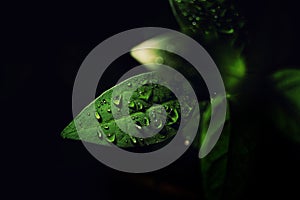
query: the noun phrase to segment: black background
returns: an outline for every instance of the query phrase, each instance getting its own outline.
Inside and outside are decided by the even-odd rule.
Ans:
[[[13,197],[52,198],[96,198],[100,199],[129,198],[178,198],[183,199],[202,198],[200,178],[198,167],[197,152],[190,150],[170,166],[157,172],[139,175],[122,173],[109,168],[100,163],[91,156],[79,141],[62,140],[59,133],[72,120],[71,105],[71,98],[73,82],[81,63],[87,54],[98,44],[105,39],[117,33],[133,28],[148,26],[154,26],[179,29],[167,1],[105,1],[94,4],[86,2],[16,2],[1,6],[1,57],[0,80],[2,113],[1,117],[2,153],[2,180],[5,186],[2,191]],[[258,67],[264,65],[265,69],[263,73],[268,73],[285,66],[299,66],[298,53],[300,31],[297,2],[290,0],[281,2],[257,1],[242,1],[238,3],[247,18],[250,32],[250,49],[254,52],[251,56],[260,65],[256,66],[248,66],[251,73],[255,73]],[[300,160],[299,146],[279,136],[266,133],[271,137],[262,136],[262,152],[254,165],[256,170],[248,173],[252,175],[251,182],[242,199],[255,198],[260,196],[269,197],[283,196],[288,199],[297,194],[299,175]]]

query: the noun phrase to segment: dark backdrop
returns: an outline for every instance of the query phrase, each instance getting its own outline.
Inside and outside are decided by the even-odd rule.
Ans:
[[[83,1],[66,3],[58,2],[15,2],[1,6],[1,57],[0,80],[2,112],[1,116],[2,152],[2,180],[5,187],[1,189],[12,197],[29,195],[34,198],[96,198],[100,199],[129,198],[195,198],[202,198],[197,152],[190,150],[170,166],[157,172],[139,175],[122,173],[109,168],[95,160],[78,141],[63,140],[60,136],[62,129],[72,120],[71,103],[72,85],[79,67],[86,55],[98,44],[105,39],[117,33],[133,28],[147,26],[155,26],[178,29],[178,26],[171,12],[168,1],[99,1],[95,4]],[[239,5],[248,19],[252,49],[259,52],[258,56],[266,63],[266,73],[287,65],[300,65],[298,58],[299,30],[298,6],[296,1],[288,0],[282,2],[251,0],[253,1],[240,1]],[[266,196],[289,195],[297,194],[297,186],[292,183],[299,178],[299,148],[295,144],[285,140],[278,136],[274,136],[271,141],[264,141],[263,156],[257,159],[256,172],[250,172],[253,178],[249,188],[245,193],[244,199],[256,197],[260,195]],[[279,146],[283,146],[285,150],[279,150]]]

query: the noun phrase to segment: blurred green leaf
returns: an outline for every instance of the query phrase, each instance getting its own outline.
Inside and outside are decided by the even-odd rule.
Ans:
[[[271,111],[273,115],[270,115],[274,121],[274,125],[287,137],[291,139],[296,142],[300,143],[300,70],[296,69],[285,69],[275,72],[271,77],[271,82],[276,94],[271,101],[273,102]]]
[[[229,109],[227,106],[226,121],[222,133],[218,141],[212,151],[205,157],[200,160],[203,180],[203,184],[204,192],[206,199],[210,200],[219,199],[222,197],[227,171],[228,152],[229,148],[230,134]],[[204,138],[207,137],[206,133],[210,123],[211,111],[211,104],[203,102],[201,107],[203,112],[200,125],[201,129],[200,134],[200,143],[203,145]],[[217,97],[212,101],[217,105],[221,102],[224,97]],[[221,122],[219,123],[212,124],[215,131],[219,130],[221,127]]]

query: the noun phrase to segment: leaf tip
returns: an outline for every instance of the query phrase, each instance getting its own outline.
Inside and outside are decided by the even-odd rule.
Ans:
[[[71,139],[78,140],[80,139],[75,126],[74,122],[71,122],[61,133],[61,137],[64,139]]]

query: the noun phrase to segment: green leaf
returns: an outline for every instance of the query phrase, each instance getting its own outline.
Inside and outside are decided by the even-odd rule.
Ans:
[[[271,76],[272,85],[275,91],[276,96],[270,100],[273,102],[271,111],[273,115],[270,115],[274,121],[274,124],[280,132],[284,133],[285,136],[296,142],[300,143],[300,70],[296,69],[286,69],[278,71]]]
[[[177,20],[182,31],[187,34],[197,37],[201,37],[202,41],[206,42],[220,38],[220,36],[228,36],[231,38],[236,38],[240,31],[244,26],[244,21],[239,12],[235,8],[233,4],[228,0],[216,0],[212,1],[206,0],[201,1],[187,0],[169,0],[171,7],[176,19]]]
[[[178,22],[181,29],[186,34],[191,36],[201,43],[210,54],[216,63],[219,69],[225,84],[226,90],[228,93],[233,94],[238,93],[246,75],[246,64],[242,52],[247,41],[242,37],[245,33],[244,20],[240,13],[237,10],[232,2],[227,0],[217,0],[213,1],[205,0],[201,1],[179,0],[169,0],[175,17]]]
[[[200,160],[202,173],[203,181],[204,194],[207,199],[211,200],[215,199],[219,199],[223,196],[223,191],[226,178],[227,170],[228,153],[229,147],[230,133],[229,110],[227,106],[226,121],[222,133],[218,141],[212,151],[205,157]],[[204,137],[206,140],[209,139],[206,134],[208,127],[210,123],[211,111],[211,105],[207,103],[202,103],[202,110],[203,114],[202,115],[200,127],[201,127],[200,142],[203,146]],[[213,103],[217,105],[221,102],[224,97],[216,97]],[[221,123],[215,123],[213,128],[217,131],[221,127]]]
[[[109,145],[113,143],[122,148],[133,147],[140,147],[160,143],[166,141],[175,135],[179,126],[181,117],[185,122],[187,122],[194,106],[198,104],[195,102],[189,102],[188,99],[184,105],[180,105],[173,92],[158,82],[159,72],[148,72],[132,77],[118,84],[112,88],[106,91],[97,98],[81,111],[69,125],[65,128],[61,134],[63,138],[78,140],[104,145]],[[141,129],[146,130],[157,130],[158,134],[151,137],[143,138],[133,137],[132,133],[139,134]],[[162,108],[167,113],[165,125],[163,124],[163,120]],[[181,116],[181,108],[188,112]],[[182,82],[178,87],[186,87]],[[121,123],[122,127],[118,127]]]

